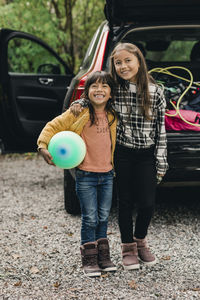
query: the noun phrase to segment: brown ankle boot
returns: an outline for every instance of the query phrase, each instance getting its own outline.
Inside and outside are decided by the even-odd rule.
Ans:
[[[117,269],[115,265],[113,263],[110,258],[110,253],[108,239],[106,238],[101,238],[97,240],[98,246],[98,261],[99,267],[100,267],[102,271],[116,271]]]
[[[83,270],[85,274],[86,275],[90,277],[99,276],[101,275],[101,270],[98,265],[98,252],[97,243],[95,242],[89,242],[82,245],[81,245],[80,249],[81,253],[82,263]]]
[[[122,257],[124,269],[129,270],[135,269],[139,269],[139,263],[138,259],[137,244],[135,243],[123,243],[125,244],[121,244],[122,250]]]
[[[151,252],[148,246],[147,241],[144,237],[144,239],[138,239],[134,237],[134,242],[138,243],[137,244],[138,256],[141,261],[146,265],[152,265],[156,264],[157,261],[155,257]]]

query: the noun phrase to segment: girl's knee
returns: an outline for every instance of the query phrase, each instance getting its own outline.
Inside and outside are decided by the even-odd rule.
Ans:
[[[94,218],[85,216],[82,220],[82,221],[85,225],[86,226],[94,229],[95,228],[97,227],[98,223],[96,219]]]
[[[108,218],[104,217],[104,218],[99,219],[99,223],[108,223]]]

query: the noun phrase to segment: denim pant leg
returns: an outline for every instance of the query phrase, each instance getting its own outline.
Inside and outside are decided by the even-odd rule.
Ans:
[[[90,172],[86,172],[81,170],[76,170],[76,190],[77,196],[80,202],[81,212],[81,217],[82,221],[81,226],[81,244],[82,244],[95,241],[96,236],[95,236],[98,219],[97,210],[97,180],[98,179],[91,175],[90,176]]]
[[[77,170],[76,173],[76,190],[80,203],[82,219],[81,232],[81,244],[88,242],[96,241],[100,237],[106,237],[107,225],[112,199],[112,179],[113,175],[111,172],[105,173],[85,172],[87,171]]]
[[[100,238],[106,238],[107,234],[108,220],[112,203],[112,199],[113,181],[113,171],[109,171],[111,172],[104,173],[100,175],[99,176],[99,182],[97,190],[98,210],[98,224],[96,230],[96,240]]]

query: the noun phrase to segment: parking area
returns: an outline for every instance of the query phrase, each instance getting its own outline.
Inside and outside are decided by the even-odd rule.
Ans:
[[[71,216],[64,211],[63,190],[63,171],[57,168],[49,166],[36,154],[24,154],[0,155],[1,172],[0,177],[1,209],[0,224],[1,228],[0,235],[0,255],[1,259],[0,268],[0,299],[19,300],[32,299],[52,300],[59,299],[99,299],[104,300],[113,299],[200,299],[200,254],[199,250],[200,230],[199,219],[200,213],[199,188],[160,189],[157,196],[156,212],[149,230],[149,243],[160,261],[152,268],[141,266],[139,271],[124,271],[121,265],[120,239],[117,221],[117,208],[112,209],[108,230],[112,257],[118,268],[116,273],[112,274],[105,273],[98,279],[90,279],[83,276],[81,265],[79,249],[80,229],[80,216]]]

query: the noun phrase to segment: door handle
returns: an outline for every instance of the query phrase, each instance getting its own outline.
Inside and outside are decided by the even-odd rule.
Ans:
[[[52,85],[54,80],[51,78],[38,78],[39,83],[45,85]]]

